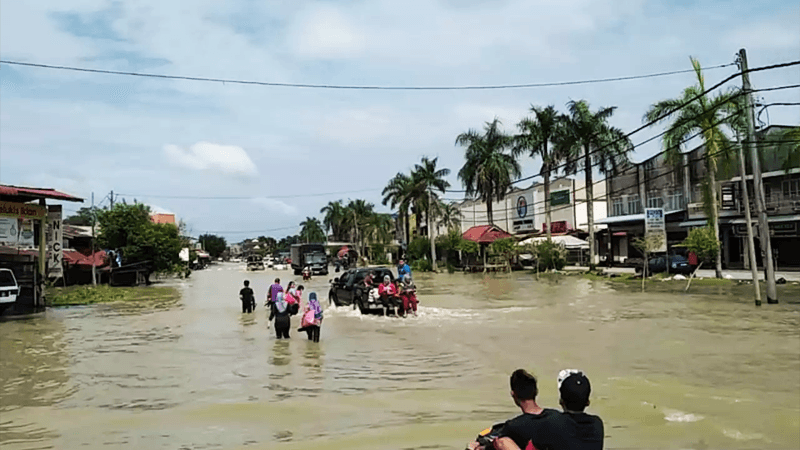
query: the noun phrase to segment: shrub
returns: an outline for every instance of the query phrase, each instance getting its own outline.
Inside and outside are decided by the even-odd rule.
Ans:
[[[426,259],[419,259],[414,261],[413,261],[411,265],[412,271],[417,272],[432,272],[432,265],[430,261]]]
[[[429,257],[431,249],[430,244],[430,239],[423,237],[415,237],[408,245],[407,252],[409,259],[414,260],[420,260]]]
[[[557,270],[561,270],[566,264],[566,249],[562,246],[550,240],[543,240],[529,245],[527,250],[535,257],[539,271],[544,271],[552,269]]]

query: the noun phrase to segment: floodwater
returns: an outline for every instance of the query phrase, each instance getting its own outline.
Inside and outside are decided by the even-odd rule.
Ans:
[[[781,286],[782,304],[754,308],[748,286],[694,287],[689,294],[665,294],[652,282],[651,292],[573,277],[537,279],[531,273],[419,275],[420,317],[404,319],[363,316],[347,307],[326,309],[321,342],[315,345],[293,329],[291,341],[278,341],[267,328],[263,293],[276,272],[246,273],[241,265],[223,264],[192,274],[179,301],[99,305],[50,310],[42,317],[0,323],[0,448],[7,449],[310,449],[461,449],[481,429],[518,413],[508,395],[508,375],[519,366],[531,370],[540,380],[540,404],[557,408],[556,375],[561,368],[582,368],[593,382],[591,411],[604,418],[607,448],[800,448],[800,286]],[[250,278],[259,297],[259,308],[250,316],[242,315],[237,293],[243,279]],[[316,277],[307,288],[327,298],[327,277]],[[284,283],[292,275],[281,271]]]

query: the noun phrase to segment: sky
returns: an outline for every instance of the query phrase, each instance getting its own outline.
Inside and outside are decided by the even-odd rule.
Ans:
[[[67,212],[89,205],[92,192],[98,203],[113,190],[117,200],[148,202],[156,211],[175,213],[195,236],[207,232],[221,234],[231,242],[261,235],[280,237],[299,232],[298,224],[307,217],[321,217],[320,208],[330,201],[363,198],[385,212],[380,191],[397,172],[409,172],[423,156],[438,157],[439,167],[449,168],[452,189],[464,189],[456,176],[464,161],[464,150],[454,144],[457,135],[498,117],[510,133],[533,105],[551,105],[564,112],[567,101],[585,99],[594,107],[617,106],[611,124],[629,132],[642,125],[643,112],[654,102],[678,96],[695,81],[693,74],[596,84],[504,90],[410,91],[330,90],[243,85],[94,74],[0,64],[0,183],[53,188],[87,199],[84,204],[66,204]],[[0,58],[7,60],[112,70],[273,82],[381,86],[458,86],[554,82],[636,75],[690,69],[690,55],[709,67],[733,62],[738,49],[747,48],[750,68],[800,59],[800,4],[788,1],[504,0],[269,2],[250,0],[203,1],[0,0]],[[798,84],[799,67],[752,74],[754,88]],[[770,107],[760,120],[772,124],[800,124],[800,107]],[[759,93],[765,102],[800,102],[800,89]],[[659,140],[637,147],[632,159],[639,162],[662,149]],[[736,72],[733,66],[706,71],[707,87]],[[658,125],[631,136],[636,144],[664,129]],[[538,173],[538,161],[523,160],[523,176]],[[445,198],[460,199],[460,193],[448,193]]]

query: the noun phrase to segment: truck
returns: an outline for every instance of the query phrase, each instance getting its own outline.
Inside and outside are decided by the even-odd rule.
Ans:
[[[295,275],[300,275],[303,269],[307,266],[311,269],[312,274],[317,274],[328,275],[328,261],[324,245],[317,243],[306,243],[304,244],[293,244],[291,247],[291,266]]]

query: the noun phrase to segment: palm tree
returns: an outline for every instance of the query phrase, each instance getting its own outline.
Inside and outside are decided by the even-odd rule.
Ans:
[[[371,217],[374,215],[374,205],[362,199],[350,200],[345,208],[342,223],[343,226],[351,231],[351,239],[358,248],[361,255],[364,255],[365,251],[366,234]]]
[[[601,108],[595,112],[591,111],[588,103],[584,100],[567,102],[568,115],[559,130],[556,139],[557,152],[566,155],[565,173],[575,174],[580,170],[584,170],[590,250],[590,270],[594,270],[596,250],[593,207],[593,166],[597,166],[602,174],[614,173],[620,165],[627,163],[627,156],[633,149],[632,144],[620,129],[611,126],[607,122],[616,108],[612,107]]]
[[[325,242],[325,233],[319,219],[315,218],[307,217],[306,220],[300,223],[301,229],[300,235],[300,240],[307,242],[305,243],[314,242]]]
[[[504,151],[513,145],[513,139],[498,130],[500,123],[496,117],[492,122],[486,122],[483,135],[475,130],[471,129],[456,138],[456,144],[466,147],[465,164],[458,173],[458,177],[464,185],[468,197],[478,197],[486,203],[489,224],[493,224],[492,202],[503,200],[514,178],[520,177],[521,173],[519,164],[513,156]]]
[[[406,244],[410,241],[409,218],[409,209],[413,202],[413,182],[410,176],[399,172],[395,177],[392,178],[382,192],[383,198],[382,203],[385,207],[388,204],[392,208],[398,207],[398,215],[404,230],[404,236]]]
[[[438,201],[438,196],[437,191],[443,194],[450,185],[444,178],[450,174],[450,169],[437,169],[437,165],[438,157],[431,159],[423,157],[420,164],[416,164],[412,172],[412,177],[413,187],[411,191],[412,198],[415,198],[419,205],[425,210],[428,230],[428,235],[431,245],[432,268],[435,272],[437,268],[435,247],[434,222],[433,215],[435,211],[435,205]]]
[[[681,164],[683,145],[693,135],[699,132],[704,143],[704,155],[707,171],[708,188],[704,190],[704,204],[712,222],[717,240],[719,240],[719,217],[717,191],[717,173],[719,161],[732,153],[732,144],[722,130],[722,124],[730,120],[724,110],[729,107],[736,93],[720,93],[713,97],[705,94],[705,83],[700,64],[695,58],[690,58],[698,83],[685,89],[680,97],[661,101],[652,105],[644,115],[643,121],[657,123],[672,119],[662,139],[667,159],[674,165]],[[722,278],[721,252],[717,252],[715,264],[716,278]]]
[[[344,240],[342,223],[345,213],[345,207],[340,199],[336,201],[331,201],[319,211],[324,214],[323,222],[325,229],[330,231],[335,240]]]
[[[455,203],[450,203],[440,202],[437,206],[437,215],[439,218],[438,224],[445,227],[449,231],[454,229],[458,229],[461,223],[461,211]]]
[[[517,125],[521,133],[514,138],[515,143],[512,153],[516,158],[523,153],[528,153],[532,159],[538,157],[543,161],[539,174],[543,176],[544,184],[545,210],[546,220],[546,229],[547,239],[551,236],[550,177],[556,167],[565,158],[562,154],[552,151],[550,145],[556,138],[560,124],[564,122],[564,118],[556,110],[553,105],[544,108],[531,106],[531,110],[534,114],[534,118],[525,118]]]

